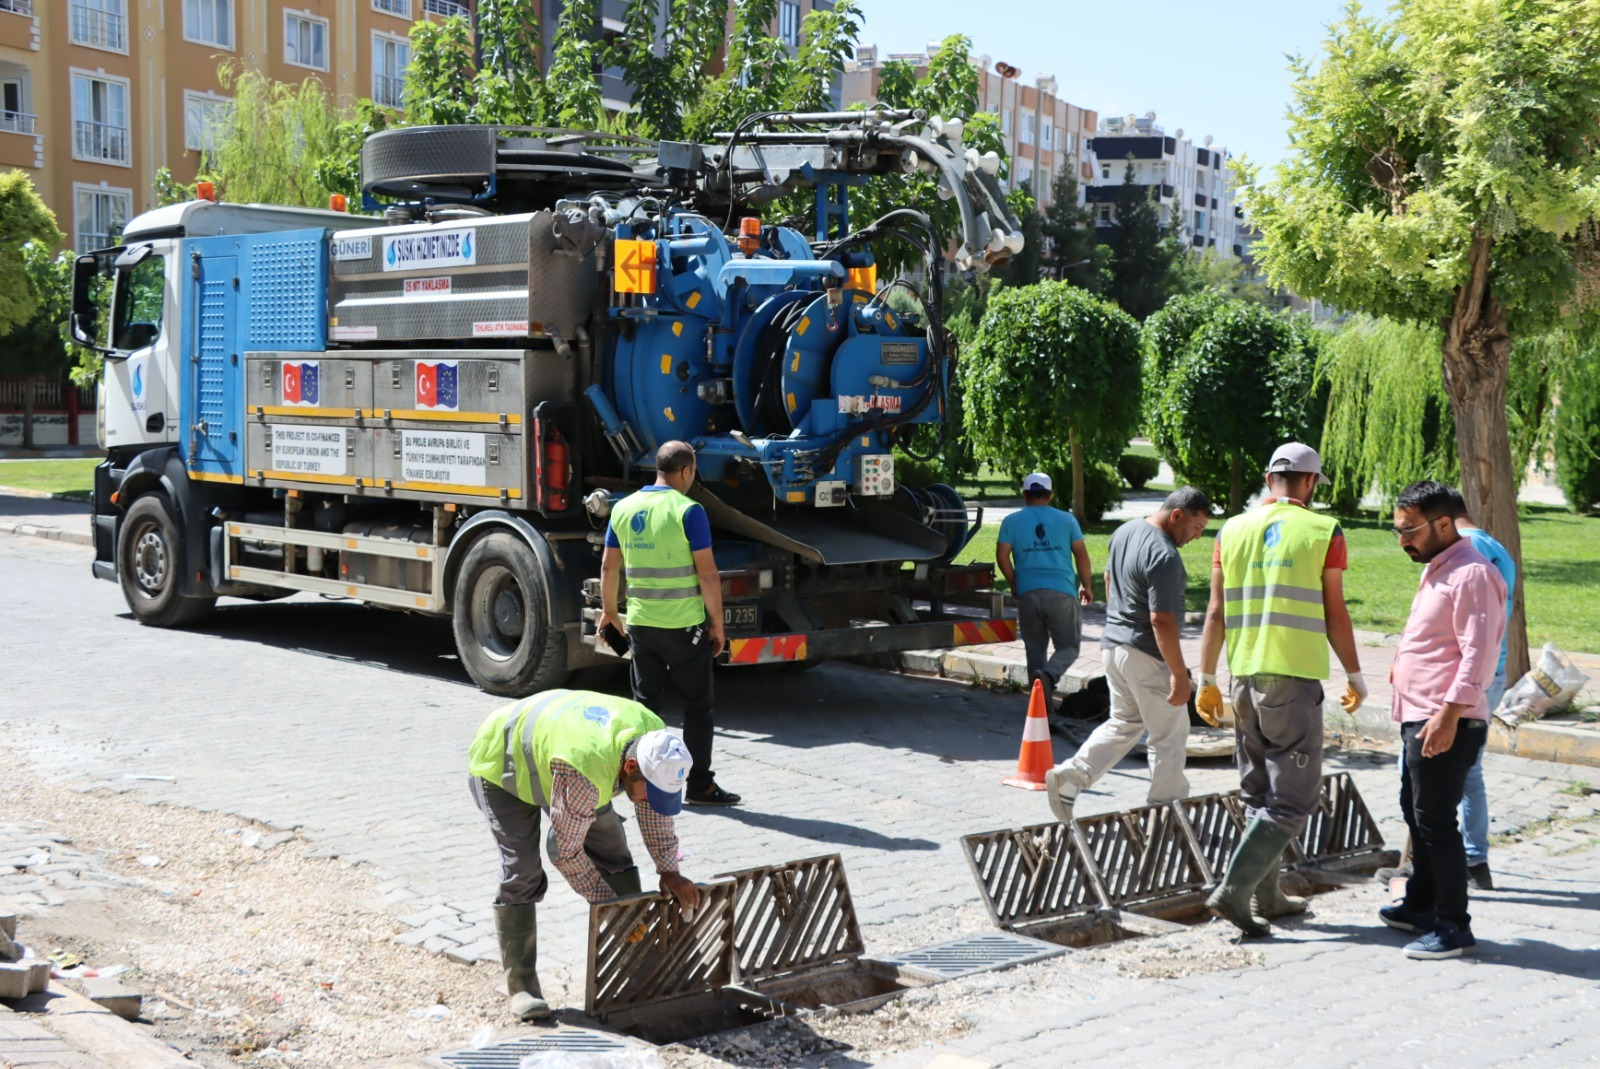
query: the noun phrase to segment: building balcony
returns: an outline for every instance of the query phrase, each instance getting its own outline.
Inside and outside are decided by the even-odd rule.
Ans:
[[[404,78],[400,76],[391,76],[375,74],[373,81],[373,102],[380,106],[399,109],[404,107]]]
[[[1195,206],[1198,208],[1205,208],[1207,205],[1207,197],[1202,193],[1197,193],[1193,194]]]
[[[71,43],[120,52],[127,52],[126,20],[123,15],[93,8],[81,3],[73,2],[70,13]]]
[[[33,170],[41,166],[41,140],[34,136],[37,132],[37,123],[35,115],[19,112],[0,111],[0,167]]]
[[[423,10],[425,14],[432,15],[443,18],[460,17],[471,22],[472,17],[470,9],[466,3],[457,2],[457,0],[423,0]]]
[[[25,16],[32,16],[34,12],[34,0],[0,0],[0,13],[8,13]]]
[[[74,157],[83,160],[126,165],[131,163],[131,144],[130,131],[125,127],[90,121],[78,120],[74,124]]]
[[[5,132],[29,135],[35,134],[37,119],[35,115],[18,111],[0,111],[0,132]]]

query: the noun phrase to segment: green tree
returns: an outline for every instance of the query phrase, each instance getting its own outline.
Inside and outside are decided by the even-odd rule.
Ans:
[[[1229,513],[1242,511],[1247,495],[1262,478],[1269,453],[1283,441],[1312,439],[1322,419],[1314,380],[1315,342],[1307,327],[1252,303],[1206,293],[1176,298],[1147,321],[1144,330],[1146,385],[1144,410],[1145,427],[1158,451],[1170,462],[1178,479],[1201,489],[1215,500],[1226,500]]]
[[[1042,236],[1050,245],[1045,265],[1055,277],[1095,294],[1102,294],[1108,285],[1112,255],[1110,247],[1099,242],[1092,209],[1079,203],[1079,185],[1077,177],[1064,169],[1053,180],[1053,198],[1042,223]]]
[[[1175,264],[1186,253],[1161,225],[1159,207],[1155,199],[1155,187],[1136,184],[1134,162],[1130,156],[1117,198],[1115,227],[1111,240],[1112,259],[1109,285],[1102,292],[1129,314],[1142,321],[1166,304],[1176,290]]]
[[[1344,308],[1405,321],[1441,325],[1443,381],[1453,409],[1464,495],[1475,517],[1521,561],[1507,398],[1513,336],[1546,332],[1565,316],[1594,305],[1600,293],[1600,161],[1595,154],[1595,116],[1600,113],[1600,10],[1590,0],[1487,0],[1465,5],[1444,0],[1397,0],[1386,22],[1351,5],[1330,31],[1320,68],[1297,59],[1290,117],[1291,152],[1270,178],[1249,164],[1243,167],[1243,203],[1263,235],[1257,251],[1275,283]],[[1520,568],[1507,667],[1514,677],[1528,667]]]
[[[8,334],[32,318],[43,296],[32,283],[22,256],[22,249],[31,242],[52,248],[65,239],[56,225],[55,216],[39,197],[29,176],[20,169],[0,174],[0,334]]]
[[[978,456],[1018,473],[1035,467],[1072,473],[1072,508],[1082,522],[1090,522],[1085,497],[1085,476],[1090,465],[1115,462],[1139,423],[1140,340],[1138,323],[1114,305],[1061,281],[992,292],[977,337],[959,365],[966,408],[964,426]]]
[[[620,68],[633,93],[632,132],[640,136],[674,140],[682,137],[685,115],[697,105],[709,79],[704,70],[722,42],[727,21],[728,0],[675,0],[668,9],[666,37],[662,49],[654,48],[658,0],[629,0],[624,15],[624,32],[612,40],[608,56],[609,63]]]
[[[23,387],[23,449],[33,449],[33,420],[38,387],[64,378],[70,367],[65,339],[65,326],[69,307],[72,266],[75,256],[67,251],[53,256],[54,241],[36,240],[25,243],[8,261],[18,263],[21,286],[36,302],[31,316],[0,336],[0,375],[21,380]]]
[[[1227,297],[1252,301],[1273,310],[1287,305],[1264,279],[1251,274],[1240,259],[1220,255],[1215,248],[1208,248],[1199,255],[1184,255],[1177,258],[1173,271],[1174,292],[1183,293],[1207,291],[1215,292]]]
[[[1590,513],[1600,506],[1600,347],[1591,343],[1582,353],[1561,385],[1559,402],[1554,421],[1553,446],[1556,476],[1571,509],[1581,513]]]

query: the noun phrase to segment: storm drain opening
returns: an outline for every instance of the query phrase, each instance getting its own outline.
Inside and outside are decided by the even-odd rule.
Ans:
[[[551,1032],[518,1038],[481,1047],[448,1052],[434,1056],[432,1060],[449,1069],[519,1069],[524,1058],[546,1052],[561,1052],[575,1054],[619,1054],[636,1048],[634,1044],[610,1035],[578,1029],[561,1028]]]
[[[594,905],[591,910],[587,1012],[617,1030],[656,1044],[683,1042],[779,1018],[824,1011],[849,1013],[868,1012],[910,990],[937,981],[941,976],[866,957],[841,857],[829,855],[728,873],[701,887],[702,903],[694,918],[685,917],[675,902],[662,895],[641,895]]]
[[[907,974],[923,976],[931,980],[947,980],[1032,962],[1058,955],[1064,951],[1060,945],[1008,932],[989,932],[896,955],[892,962]]]
[[[963,837],[963,848],[992,921],[1001,929],[1078,950],[1147,935],[1161,935],[1210,920],[1204,902],[1241,840],[1246,827],[1245,807],[1237,791],[1042,825],[980,833]],[[1349,885],[1393,858],[1348,772],[1323,777],[1318,808],[1287,854],[1284,887],[1291,894],[1317,894]]]

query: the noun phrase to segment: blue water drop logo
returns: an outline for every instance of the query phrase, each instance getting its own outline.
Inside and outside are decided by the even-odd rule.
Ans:
[[[1263,535],[1264,543],[1268,548],[1276,547],[1281,540],[1281,522],[1274,522],[1266,528]]]
[[[612,715],[611,711],[599,706],[589,706],[583,712],[584,718],[592,721],[604,726],[608,725]]]
[[[646,517],[642,511],[634,514],[630,522],[630,526],[635,534],[642,534],[646,526]]]
[[[464,260],[471,260],[473,255],[472,248],[472,232],[468,231],[464,237],[461,249],[461,258]]]
[[[132,393],[135,398],[139,398],[142,394],[144,385],[143,370],[142,364],[134,368],[132,378]]]
[[[387,248],[386,253],[387,260],[390,265],[397,264],[397,255],[395,243],[390,243]]]

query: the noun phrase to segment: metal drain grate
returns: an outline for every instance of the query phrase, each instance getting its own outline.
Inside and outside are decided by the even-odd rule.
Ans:
[[[555,1051],[580,1053],[599,1052],[615,1052],[637,1049],[634,1045],[608,1035],[580,1030],[560,1030],[547,1034],[524,1037],[480,1048],[455,1051],[435,1056],[437,1060],[451,1069],[518,1069],[523,1058],[540,1052]]]
[[[733,938],[736,974],[741,983],[860,956],[864,948],[840,855],[836,854],[720,874],[734,881]]]
[[[1066,825],[1054,823],[964,836],[962,845],[989,913],[997,925],[1004,928],[1039,920],[1052,919],[1093,910],[1105,904],[1094,887],[1093,862],[1080,856]]]
[[[1319,805],[1311,815],[1297,843],[1307,861],[1318,862],[1375,853],[1382,849],[1384,842],[1380,831],[1349,774],[1341,772],[1323,777]]]
[[[1179,811],[1165,804],[1080,819],[1078,823],[1094,862],[1104,880],[1112,904],[1121,906],[1140,901],[1175,896],[1201,888],[1206,879]]]
[[[586,1012],[602,1019],[613,1011],[635,1008],[679,996],[708,992],[732,982],[733,882],[700,884],[701,905],[693,921],[684,916],[676,901],[662,894],[637,895],[591,905]]]
[[[911,973],[923,975],[935,981],[952,979],[986,971],[991,971],[1055,956],[1065,952],[1065,947],[1009,932],[993,932],[968,937],[947,943],[918,949],[886,959],[888,963],[899,966]]]

